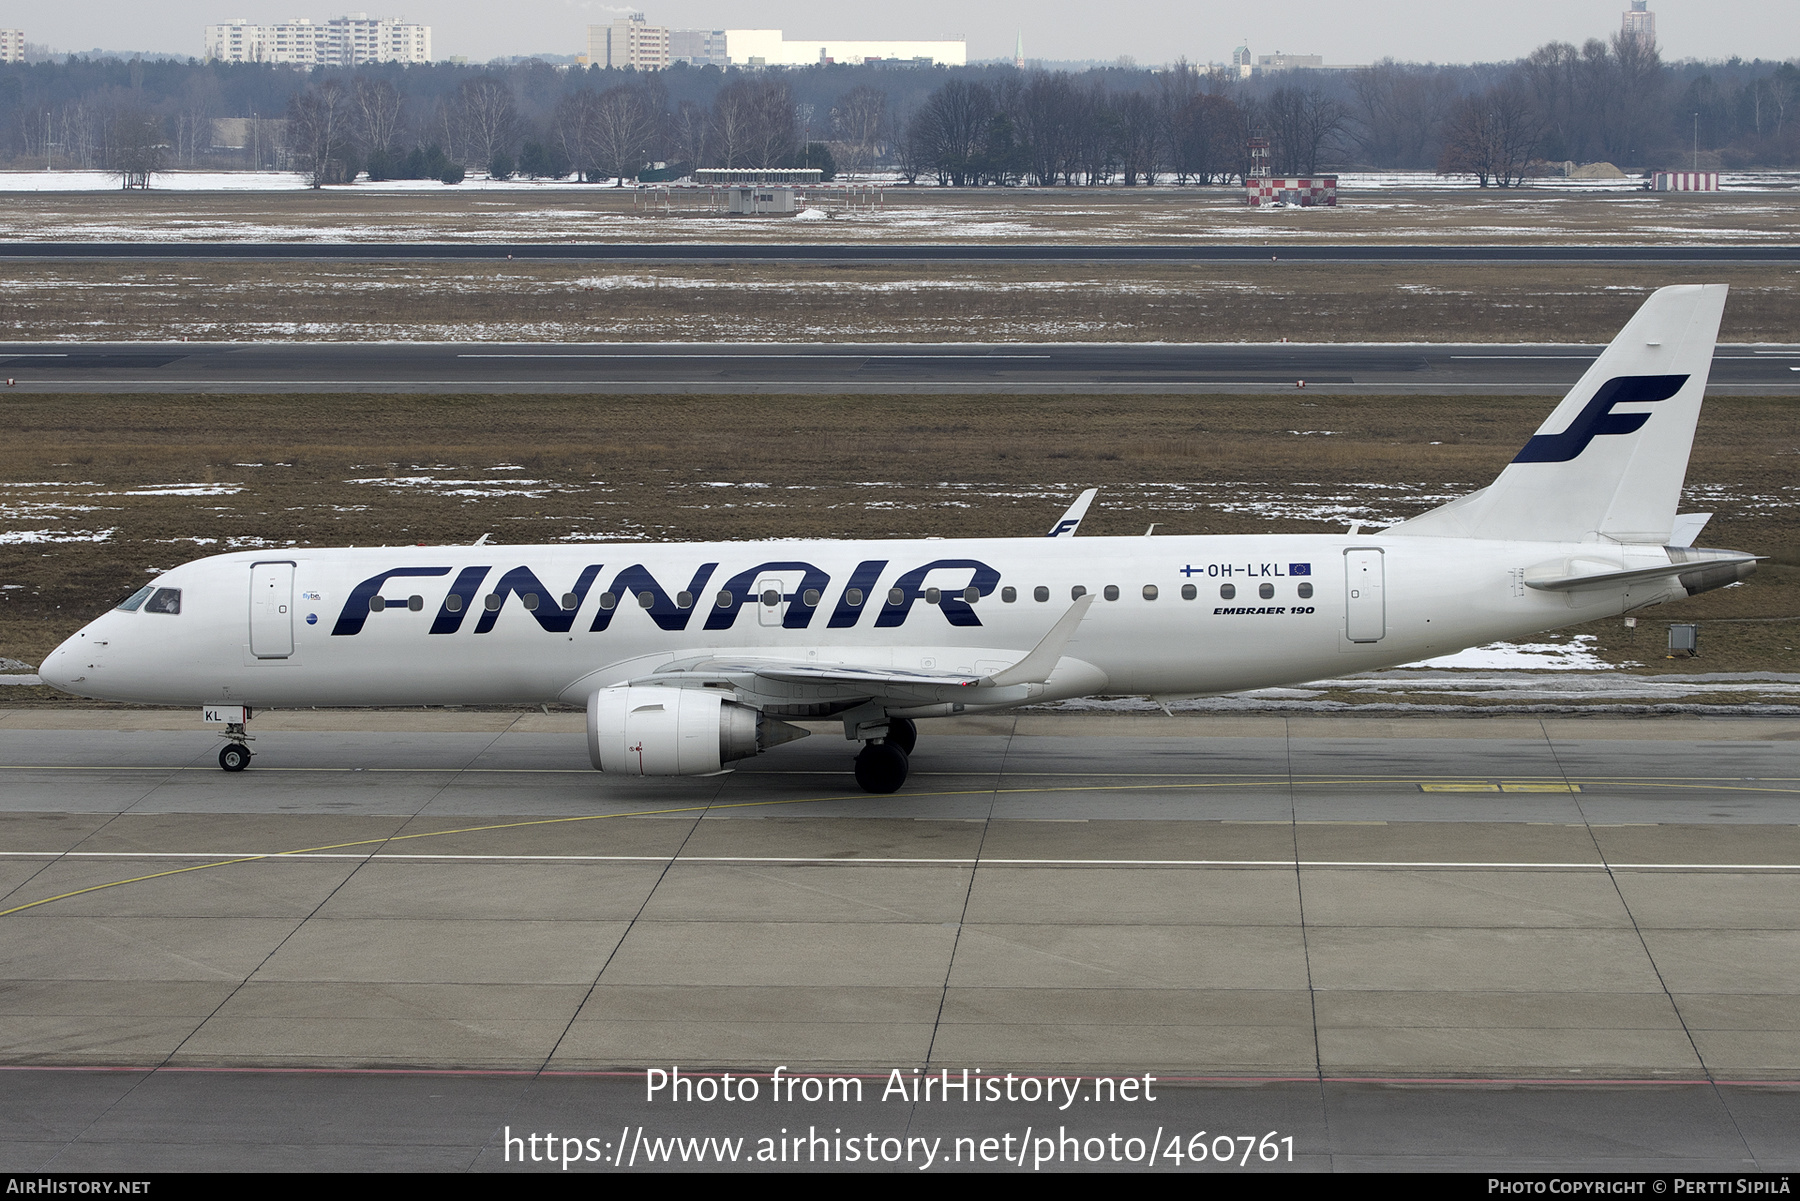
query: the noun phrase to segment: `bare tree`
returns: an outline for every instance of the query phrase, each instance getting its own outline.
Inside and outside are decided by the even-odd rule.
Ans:
[[[1436,160],[1444,122],[1457,96],[1453,79],[1442,70],[1385,60],[1351,74],[1350,82],[1355,104],[1349,131],[1361,155],[1376,166],[1409,168],[1426,167]]]
[[[735,80],[719,90],[715,98],[711,115],[712,153],[717,164],[726,168],[738,167],[746,153],[753,121],[752,107],[747,87],[742,86],[742,80]]]
[[[620,85],[600,95],[593,111],[591,161],[608,177],[615,178],[620,187],[628,175],[635,176],[646,160],[646,148],[655,131],[655,123],[649,110],[635,88]]]
[[[400,137],[404,100],[397,87],[389,80],[374,80],[365,76],[356,78],[353,86],[355,139],[365,155],[394,154]]]
[[[108,147],[111,169],[121,177],[122,187],[148,189],[150,175],[161,168],[164,145],[160,124],[148,113],[140,109],[127,109],[117,113],[110,123]]]
[[[351,104],[348,92],[338,80],[328,79],[296,94],[289,103],[286,130],[288,148],[293,160],[309,178],[312,187],[351,182],[349,154],[351,125]]]
[[[454,117],[466,158],[471,162],[486,165],[498,155],[510,153],[521,128],[512,86],[503,78],[492,75],[463,82],[457,90],[454,103]]]
[[[1316,87],[1305,89],[1290,86],[1277,89],[1268,97],[1263,114],[1269,128],[1274,169],[1278,174],[1307,175],[1315,173],[1326,149],[1346,128],[1349,114],[1343,105]]]
[[[709,119],[705,110],[694,101],[685,100],[680,102],[669,121],[668,139],[671,149],[672,161],[697,166],[705,162],[708,149]]]
[[[832,130],[841,148],[846,174],[852,178],[859,172],[868,170],[872,166],[879,146],[886,134],[887,114],[887,93],[868,86],[860,86],[840,96],[832,107],[830,117]]]
[[[1439,171],[1474,173],[1481,188],[1491,184],[1504,188],[1522,184],[1528,164],[1534,159],[1544,131],[1544,118],[1528,92],[1515,81],[1507,81],[1476,96],[1465,97],[1455,105],[1447,129],[1445,148]]]
[[[599,170],[593,158],[596,137],[595,129],[598,119],[598,96],[591,88],[563,95],[556,105],[552,117],[553,135],[567,160],[576,171],[584,175],[597,174]]]

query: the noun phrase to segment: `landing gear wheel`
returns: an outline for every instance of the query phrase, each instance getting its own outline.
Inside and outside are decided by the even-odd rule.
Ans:
[[[223,747],[219,755],[219,762],[222,769],[228,772],[241,772],[250,764],[252,753],[248,747],[238,743],[231,743]]]
[[[889,732],[885,741],[890,745],[897,745],[908,757],[913,753],[917,738],[917,728],[914,720],[902,718],[891,718],[889,725]]]
[[[856,780],[861,788],[870,793],[889,794],[897,791],[904,783],[908,774],[909,762],[906,752],[899,746],[890,742],[867,744],[857,756],[854,762]]]

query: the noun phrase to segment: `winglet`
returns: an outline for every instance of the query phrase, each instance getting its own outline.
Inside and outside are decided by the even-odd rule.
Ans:
[[[1095,594],[1088,593],[1075,600],[1068,611],[1055,623],[1035,648],[1020,661],[981,682],[981,686],[1001,687],[1023,684],[1040,684],[1046,682],[1062,657],[1063,653],[1095,598]]]
[[[1052,528],[1046,536],[1050,538],[1067,537],[1074,536],[1089,507],[1097,494],[1097,489],[1091,488],[1082,492],[1075,501]]]

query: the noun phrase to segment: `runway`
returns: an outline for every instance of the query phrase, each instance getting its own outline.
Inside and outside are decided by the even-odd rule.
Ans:
[[[1237,262],[1279,260],[1297,262],[1712,264],[1739,263],[1784,263],[1800,261],[1800,245],[1391,244],[1372,241],[1332,244],[1167,244],[961,243],[926,244],[804,243],[664,243],[286,242],[244,241],[14,242],[0,245],[0,259],[221,260],[479,261],[542,260],[650,262]]]
[[[36,391],[134,393],[307,392],[471,393],[524,392],[838,393],[1141,392],[1221,393],[1305,387],[1337,392],[1418,393],[1492,392],[1560,394],[1576,381],[1604,347],[1584,345],[1428,344],[902,344],[218,343],[55,343],[0,343],[0,371],[17,387]],[[1713,394],[1800,394],[1800,345],[1722,345],[1716,350],[1709,388]]]
[[[215,1167],[507,1167],[504,1130],[582,1132],[608,1157],[649,1131],[750,1137],[813,1126],[901,1139],[1073,1131],[1293,1135],[1296,1167],[1785,1171],[1800,1162],[1800,722],[1793,719],[1412,719],[1027,715],[925,725],[905,791],[873,798],[850,784],[848,746],[828,727],[716,779],[624,781],[588,770],[578,714],[428,712],[267,714],[256,722],[258,761],[240,776],[214,766],[217,740],[181,712],[0,710],[0,945],[8,961],[0,1098],[9,1163],[30,1170]],[[677,1064],[690,1071],[813,1072],[866,1079],[863,1102],[739,1106],[645,1102],[643,1068]],[[877,1100],[889,1073],[959,1071],[1077,1078],[1078,1104]],[[1095,1097],[1093,1077],[1157,1079],[1155,1102]]]

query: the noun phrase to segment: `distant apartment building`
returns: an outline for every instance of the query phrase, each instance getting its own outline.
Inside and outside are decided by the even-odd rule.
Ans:
[[[318,24],[304,18],[276,24],[262,25],[239,19],[222,24],[206,26],[204,56],[208,61],[281,63],[314,66],[353,67],[376,62],[425,63],[431,62],[431,27],[390,18],[369,18],[366,13],[353,13]]]
[[[23,30],[13,29],[0,29],[0,63],[22,63],[25,59],[25,39]]]
[[[729,63],[735,66],[800,66],[824,64],[855,64],[892,62],[906,64],[962,66],[967,64],[966,41],[854,41],[829,39],[786,40],[781,30],[725,30]]]
[[[644,71],[664,69],[671,65],[671,31],[665,27],[649,25],[642,13],[634,13],[616,20],[609,25],[588,25],[588,63],[594,66]]]
[[[670,30],[669,35],[669,56],[672,64],[681,63],[696,67],[713,66],[723,68],[729,64],[726,30],[705,31],[701,30]]]
[[[1655,14],[1647,9],[1648,0],[1630,0],[1630,8],[1622,14],[1622,34],[1626,39],[1635,40],[1642,49],[1649,50],[1656,47]]]

